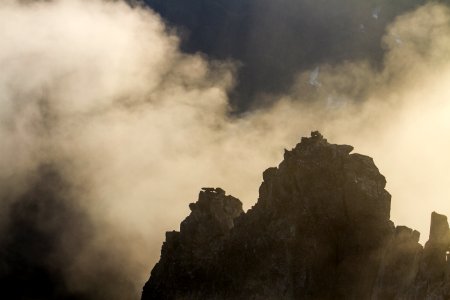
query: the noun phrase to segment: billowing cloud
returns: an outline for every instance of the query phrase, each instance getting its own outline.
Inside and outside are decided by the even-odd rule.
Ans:
[[[398,18],[388,29],[382,42],[386,50],[382,69],[373,68],[367,61],[355,60],[337,65],[319,65],[316,85],[310,85],[310,72],[299,73],[296,82],[284,95],[271,100],[274,105],[245,113],[239,117],[230,115],[227,94],[234,86],[235,63],[211,60],[199,54],[186,55],[179,51],[179,40],[164,25],[159,17],[143,7],[132,7],[122,2],[70,0],[27,2],[9,0],[0,4],[0,137],[3,142],[0,163],[3,214],[13,216],[7,209],[25,197],[32,186],[47,185],[42,180],[42,166],[55,170],[65,183],[56,180],[46,181],[64,188],[44,190],[57,200],[66,201],[63,211],[48,206],[50,213],[69,215],[71,220],[80,217],[87,229],[67,231],[63,221],[50,232],[52,237],[57,227],[64,233],[52,248],[68,289],[98,299],[129,299],[137,297],[150,269],[158,258],[164,231],[176,229],[202,186],[220,186],[243,201],[246,208],[255,203],[263,169],[281,161],[284,147],[290,147],[311,130],[318,129],[332,142],[353,144],[357,152],[372,155],[388,181],[388,189],[393,195],[393,221],[420,229],[425,236],[431,210],[448,213],[445,196],[450,194],[448,179],[450,138],[448,134],[450,110],[449,9],[443,5],[431,4]]]
[[[261,102],[262,95],[267,94],[282,93],[291,85],[296,73],[312,68],[318,64],[336,64],[346,60],[365,60],[373,66],[380,67],[385,52],[380,43],[387,25],[400,15],[412,10],[430,1],[424,0],[393,1],[389,0],[368,0],[364,1],[350,0],[317,1],[311,0],[244,0],[240,1],[220,0],[196,0],[192,1],[178,0],[167,1],[161,0],[143,0],[158,12],[183,34],[182,48],[190,52],[201,51],[216,58],[233,58],[242,62],[237,74],[238,82],[232,94],[231,101],[237,110],[258,106],[277,99],[271,96]],[[449,0],[442,0],[440,2],[449,3]]]

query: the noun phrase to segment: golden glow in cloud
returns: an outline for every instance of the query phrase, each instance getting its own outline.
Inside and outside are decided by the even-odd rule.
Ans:
[[[227,91],[233,87],[233,63],[211,61],[199,55],[184,55],[178,49],[178,41],[155,14],[143,8],[131,8],[123,2],[62,0],[22,4],[18,0],[0,3],[0,138],[3,142],[0,160],[0,184],[17,194],[33,181],[33,172],[40,164],[50,163],[56,166],[73,187],[70,191],[95,222],[95,232],[84,252],[71,254],[77,256],[76,263],[67,267],[67,280],[73,289],[88,289],[97,273],[96,264],[111,263],[129,276],[130,287],[127,291],[111,285],[109,299],[129,299],[137,296],[158,257],[165,230],[174,230],[188,213],[188,203],[195,201],[201,186],[219,186],[243,201],[246,209],[255,203],[263,170],[281,161],[284,147],[290,148],[311,130],[319,129],[330,142],[353,144],[356,152],[371,155],[388,181],[388,190],[393,195],[392,216],[394,222],[419,229],[426,240],[430,211],[435,210],[449,215],[450,170],[450,63],[450,13],[448,8],[433,3],[402,17],[389,27],[383,42],[387,50],[383,69],[377,72],[364,62],[350,62],[335,66],[320,66],[320,87],[308,86],[308,74],[299,74],[297,83],[270,107],[252,111],[241,117],[229,117]],[[105,256],[102,262],[97,261],[99,253]]]

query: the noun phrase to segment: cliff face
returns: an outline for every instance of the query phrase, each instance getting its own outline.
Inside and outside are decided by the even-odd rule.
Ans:
[[[180,232],[168,232],[162,248],[161,259],[151,272],[151,276],[144,288],[142,299],[390,299],[448,299],[450,292],[449,265],[447,261],[447,252],[450,246],[450,232],[446,217],[433,213],[429,240],[423,249],[419,242],[419,233],[403,226],[395,227],[390,220],[390,195],[385,189],[386,180],[379,172],[371,158],[360,154],[351,154],[353,146],[329,144],[318,132],[313,132],[310,138],[304,138],[293,150],[285,152],[283,162],[276,168],[269,168],[264,172],[258,202],[247,213],[243,213],[240,201],[219,189],[203,189],[196,203],[190,205],[192,212],[181,224]]]

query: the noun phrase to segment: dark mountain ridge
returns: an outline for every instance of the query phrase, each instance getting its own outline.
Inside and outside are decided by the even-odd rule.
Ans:
[[[309,138],[304,138],[294,149],[285,152],[284,159],[277,168],[269,168],[264,173],[257,203],[247,213],[243,212],[241,202],[218,188],[204,188],[200,193],[198,202],[190,204],[191,214],[181,223],[180,231],[167,232],[160,260],[153,269],[149,280],[144,287],[142,299],[388,299],[450,299],[450,264],[448,257],[450,246],[450,232],[446,216],[435,213],[431,216],[430,238],[423,248],[419,243],[419,232],[404,226],[395,226],[390,219],[390,195],[385,189],[386,181],[370,157],[352,153],[353,146],[329,144],[319,132],[313,132]]]

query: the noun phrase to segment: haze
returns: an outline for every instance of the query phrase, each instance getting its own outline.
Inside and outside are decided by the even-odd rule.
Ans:
[[[63,279],[70,289],[95,295],[96,299],[137,299],[151,269],[158,258],[165,231],[176,230],[188,211],[188,204],[195,201],[200,188],[205,186],[220,187],[241,200],[247,210],[256,202],[263,171],[281,161],[284,148],[291,148],[312,130],[319,130],[330,142],[354,145],[356,152],[371,156],[388,182],[387,189],[392,195],[391,219],[398,225],[406,225],[420,231],[422,241],[427,240],[430,213],[434,211],[449,215],[450,177],[450,9],[444,4],[428,3],[398,16],[383,29],[382,39],[375,40],[382,50],[379,65],[362,55],[327,61],[308,62],[299,67],[283,91],[266,92],[264,88],[236,113],[233,94],[239,82],[240,60],[181,51],[178,32],[147,6],[119,1],[82,0],[28,1],[7,0],[0,3],[0,168],[1,230],[10,234],[10,208],[40,180],[42,166],[50,166],[66,184],[58,192],[71,209],[79,210],[90,227],[88,235],[66,234],[64,239],[57,241],[52,256],[65,263]],[[120,275],[119,283],[103,279],[104,272]],[[45,208],[53,214],[67,214],[52,207]],[[63,215],[57,229],[66,232]],[[99,286],[106,291],[100,295],[94,292]],[[366,17],[371,20],[373,11],[369,10]],[[317,76],[310,77],[317,67]],[[370,29],[361,34],[371,35]]]

